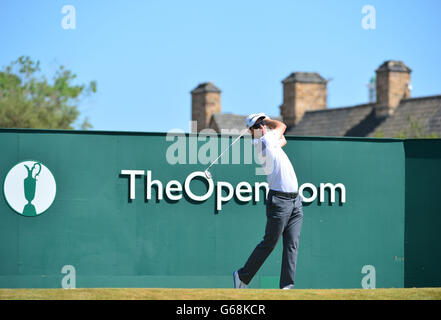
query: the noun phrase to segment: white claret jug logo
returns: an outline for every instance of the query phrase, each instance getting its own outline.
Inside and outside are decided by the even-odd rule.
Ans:
[[[21,162],[15,165],[8,173],[4,182],[4,195],[7,203],[13,210],[21,215],[28,216],[36,216],[41,214],[47,210],[52,204],[55,198],[56,192],[56,183],[54,177],[49,169],[40,162],[31,160]]]

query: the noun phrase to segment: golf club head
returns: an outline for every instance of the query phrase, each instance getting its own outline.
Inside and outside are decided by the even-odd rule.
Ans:
[[[207,170],[204,171],[206,172],[204,172],[207,179],[212,179],[212,177],[211,173]]]

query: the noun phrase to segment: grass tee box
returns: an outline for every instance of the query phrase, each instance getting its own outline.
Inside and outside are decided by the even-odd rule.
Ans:
[[[105,287],[122,288],[146,287],[155,288],[232,288],[232,272],[241,266],[263,235],[265,224],[265,187],[253,188],[266,182],[266,176],[256,175],[259,164],[245,162],[246,139],[242,139],[231,149],[239,150],[240,163],[235,163],[234,150],[223,155],[221,163],[211,167],[213,189],[210,194],[210,181],[196,175],[186,183],[187,178],[196,172],[203,172],[208,162],[190,161],[194,155],[209,149],[207,143],[215,145],[218,153],[210,159],[214,159],[234,137],[211,136],[196,140],[196,152],[191,143],[191,135],[183,135],[186,153],[183,163],[170,163],[165,156],[177,139],[168,139],[165,133],[149,133],[0,129],[0,177],[3,194],[0,200],[0,288],[59,288],[65,285],[81,288]],[[304,199],[304,222],[301,236],[295,288],[338,288],[440,286],[441,279],[440,243],[440,207],[435,201],[434,190],[440,190],[441,156],[433,150],[441,150],[441,140],[411,142],[394,139],[368,139],[289,137],[285,150],[295,168]],[[280,242],[251,283],[251,288],[278,288],[282,245]],[[50,207],[35,216],[25,216],[13,208],[13,201],[20,201],[23,206],[31,199],[37,213],[39,203],[48,197],[47,188],[41,188],[45,170],[52,174],[56,187]],[[28,168],[11,180],[15,190],[5,190],[4,182],[12,168],[25,161],[30,161]],[[35,179],[32,175],[32,163],[41,163],[41,173]],[[420,196],[424,196],[424,210],[418,210]],[[5,194],[15,194],[17,200],[6,199]],[[133,176],[122,174],[126,170],[138,173]],[[229,197],[230,185],[234,191]],[[247,185],[253,186],[249,194]]]
[[[245,290],[225,289],[161,289],[157,288],[147,289],[135,288],[129,289],[125,288],[117,289],[102,289],[95,288],[91,289],[77,289],[73,290],[57,289],[0,289],[0,299],[5,300],[32,300],[36,299],[51,300],[57,300],[61,299],[66,300],[116,300],[120,299],[127,300],[441,300],[441,288],[425,288],[377,289],[373,290],[353,289],[306,289],[290,290],[268,289],[249,289]]]

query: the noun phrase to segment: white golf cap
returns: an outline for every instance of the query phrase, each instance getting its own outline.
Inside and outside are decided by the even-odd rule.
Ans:
[[[252,127],[257,121],[257,120],[262,119],[266,117],[265,113],[258,113],[256,114],[251,114],[248,116],[247,117],[245,121],[245,124],[248,129]]]

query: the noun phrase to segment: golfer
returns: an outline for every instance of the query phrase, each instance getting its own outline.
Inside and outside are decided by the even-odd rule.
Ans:
[[[298,181],[293,167],[288,157],[282,149],[286,144],[284,133],[286,129],[286,125],[280,121],[272,120],[263,113],[249,115],[246,119],[246,125],[252,135],[254,147],[258,150],[259,155],[265,159],[264,171],[267,176],[269,187],[266,206],[266,213],[267,219],[264,237],[251,254],[243,267],[234,272],[234,288],[246,288],[254,276],[275,247],[280,237],[283,236],[283,252],[279,287],[283,289],[294,289],[294,283],[300,235],[303,218],[302,200],[298,193]]]

